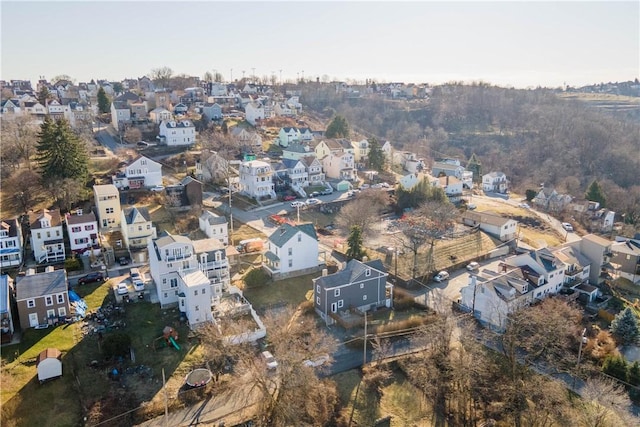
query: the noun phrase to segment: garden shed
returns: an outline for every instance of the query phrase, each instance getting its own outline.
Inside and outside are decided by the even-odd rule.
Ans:
[[[347,191],[353,186],[348,181],[344,180],[334,184],[336,191],[345,192],[343,191]]]
[[[52,348],[47,348],[40,353],[37,358],[36,363],[38,376],[38,380],[42,383],[45,381],[62,376],[62,368],[61,353],[58,349]]]

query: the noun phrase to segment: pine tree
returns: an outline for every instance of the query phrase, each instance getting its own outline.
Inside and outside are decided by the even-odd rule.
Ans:
[[[97,94],[98,108],[100,113],[109,113],[110,109],[110,102],[103,88],[101,86]]]
[[[601,207],[605,207],[606,198],[602,189],[597,180],[594,180],[590,185],[586,193],[585,194],[585,198],[590,201],[594,201],[599,203]]]
[[[67,121],[63,119],[54,121],[48,117],[44,121],[38,134],[37,155],[36,160],[39,165],[43,182],[47,183],[68,178],[75,179],[81,179],[87,176],[88,170],[88,158],[85,147],[82,142],[72,131]]]
[[[364,254],[362,246],[363,242],[362,235],[362,231],[360,226],[355,225],[351,227],[349,236],[347,241],[348,247],[346,254],[348,258],[361,260]]]
[[[52,95],[46,86],[42,86],[37,95],[38,102],[44,106],[48,105],[47,104],[47,101],[51,99]]]
[[[638,319],[629,306],[621,312],[616,315],[610,326],[610,329],[613,335],[623,344],[629,344],[636,343],[640,335],[640,326],[638,323]]]
[[[385,155],[379,143],[376,138],[372,138],[368,140],[369,144],[368,163],[371,168],[377,171],[383,171],[385,168],[385,164],[386,160]]]
[[[349,126],[346,120],[343,116],[336,115],[326,128],[325,135],[328,138],[349,138]]]
[[[628,382],[633,385],[636,386],[640,386],[640,365],[637,360],[629,367],[628,376]]]
[[[472,154],[467,164],[466,169],[473,172],[473,181],[479,184],[482,180],[482,164],[477,158],[475,153]]]
[[[623,357],[617,356],[610,356],[605,359],[602,367],[602,371],[606,374],[614,377],[627,382],[628,376],[628,367],[626,362]]]

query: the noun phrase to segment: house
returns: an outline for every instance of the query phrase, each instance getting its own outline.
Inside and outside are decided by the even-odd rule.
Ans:
[[[62,355],[60,351],[54,348],[47,348],[38,354],[36,361],[37,376],[40,383],[52,379],[57,378],[62,376]]]
[[[226,246],[229,242],[228,237],[228,220],[223,216],[219,216],[207,210],[203,210],[203,212],[199,218],[199,227],[205,234],[209,238],[217,239]]]
[[[0,104],[0,111],[3,117],[11,115],[18,115],[21,113],[21,109],[19,101],[15,99],[9,99],[3,100]]]
[[[152,96],[155,103],[155,108],[162,108],[168,110],[172,110],[171,103],[171,93],[163,89],[158,89],[154,91],[153,96]]]
[[[583,255],[575,246],[561,246],[560,247],[551,249],[552,254],[563,263],[565,267],[564,278],[564,287],[573,288],[582,284],[588,284],[591,266],[590,260]]]
[[[482,184],[484,192],[499,193],[503,194],[508,192],[508,182],[506,176],[503,172],[491,172],[482,176]]]
[[[190,176],[185,176],[178,185],[166,186],[167,202],[170,207],[181,207],[202,206],[202,182]]]
[[[24,244],[21,226],[17,218],[12,218],[10,219],[4,219],[0,221],[0,268],[3,270],[7,268],[18,267],[22,264],[23,256],[23,250]]]
[[[120,228],[121,220],[121,214],[120,195],[118,190],[114,184],[108,184],[104,185],[93,185],[94,195],[94,200],[96,207],[96,212],[98,216],[99,227],[100,231],[106,231]]]
[[[177,103],[173,108],[173,113],[177,115],[182,115],[187,113],[188,111],[188,106],[182,103]]]
[[[113,101],[111,104],[111,122],[113,126],[116,130],[123,128],[125,124],[130,122],[131,118],[131,110],[129,104],[125,101]]]
[[[473,172],[467,170],[462,166],[460,165],[460,161],[456,159],[445,159],[434,163],[433,162],[431,174],[435,177],[446,176],[453,176],[461,180],[464,188],[471,189],[473,186]]]
[[[612,256],[610,261],[614,269],[614,275],[618,277],[622,277],[636,284],[640,284],[640,240],[634,239],[616,238],[616,242],[611,243],[611,250]]]
[[[547,248],[532,250],[526,253],[510,257],[505,260],[506,265],[521,268],[526,277],[534,283],[535,287],[535,292],[533,297],[539,299],[543,298],[550,294],[555,294],[560,290],[564,282],[565,272],[565,265]]]
[[[157,237],[156,230],[152,223],[150,214],[146,207],[134,207],[122,209],[121,227],[124,243],[129,250],[146,248],[150,240]]]
[[[160,124],[164,121],[169,121],[173,120],[173,115],[170,111],[165,108],[161,107],[157,107],[149,112],[149,116],[152,122],[156,124]]]
[[[309,155],[301,157],[300,161],[304,166],[308,181],[309,185],[315,186],[320,185],[325,181],[325,175],[323,172],[322,165],[318,159],[312,155]]]
[[[345,268],[331,275],[325,275],[324,271],[321,277],[313,279],[314,305],[316,311],[328,326],[335,323],[335,318],[343,312],[353,310],[364,312],[382,307],[391,307],[393,286],[387,282],[388,273],[380,260],[375,260],[363,262],[354,259],[345,264]]]
[[[417,153],[407,152],[394,152],[394,156],[392,162],[399,165],[406,171],[410,173],[423,172],[426,168],[424,159],[418,157]]]
[[[274,190],[273,175],[273,171],[269,163],[257,160],[250,161],[241,163],[239,173],[240,190],[249,197],[253,197],[257,199],[266,197],[276,199],[276,194]]]
[[[555,212],[563,211],[571,202],[572,198],[568,195],[563,195],[556,192],[555,189],[547,187],[543,187],[534,198],[532,201],[539,209]]]
[[[311,145],[314,145],[314,150],[317,158],[321,160],[325,157],[332,153],[336,155],[342,153],[350,153],[353,157],[354,151],[350,141],[346,139],[325,139],[327,140],[322,140],[317,143]]]
[[[48,102],[46,107],[49,115],[54,119],[67,118],[69,113],[69,109],[68,105],[63,105],[58,101],[54,99]]]
[[[299,160],[303,157],[307,156],[311,156],[315,158],[315,152],[306,144],[302,144],[294,142],[289,145],[282,150],[282,159],[288,159]]]
[[[192,242],[189,238],[182,236],[175,236],[165,232],[156,239],[151,240],[148,246],[150,266],[150,272],[158,290],[158,297],[163,308],[177,305],[180,311],[185,314],[191,327],[213,320],[212,306],[219,304],[224,284],[229,282],[229,274],[228,263],[224,246],[215,239],[208,239]]]
[[[476,212],[467,210],[462,217],[462,221],[465,225],[473,227],[478,227],[485,232],[502,241],[505,242],[515,239],[517,236],[517,221],[497,215],[483,212]]]
[[[114,186],[119,189],[130,189],[151,188],[163,184],[162,173],[162,166],[161,164],[142,155],[138,155],[127,163],[121,170],[111,177]]]
[[[301,135],[299,130],[295,127],[284,127],[279,130],[278,136],[278,144],[282,147],[287,147],[294,142],[299,143],[301,140]]]
[[[420,172],[415,172],[406,175],[399,179],[399,185],[403,190],[408,191],[412,190],[415,186],[421,182],[426,180],[432,187],[440,187],[440,180],[427,174]]]
[[[354,155],[355,161],[360,168],[364,167],[368,161],[369,149],[369,141],[366,139],[359,141],[351,141],[352,146],[354,150]]]
[[[318,240],[314,225],[310,223],[302,224],[296,226],[284,223],[273,233],[269,236],[267,244],[268,248],[265,254],[266,261],[263,264],[264,269],[274,278],[283,278],[308,273],[316,270],[318,266]]]
[[[92,252],[97,256],[100,252],[100,244],[98,236],[98,223],[95,214],[92,212],[85,214],[82,209],[78,209],[75,214],[67,213],[65,216],[65,220],[67,231],[69,238],[71,251],[77,254],[88,255]]]
[[[218,182],[227,181],[230,175],[235,175],[236,180],[237,178],[238,171],[231,167],[231,162],[226,159],[214,151],[205,150],[201,150],[201,157],[196,159],[195,170],[195,175],[198,180],[205,182]]]
[[[590,284],[600,284],[609,275],[614,274],[615,267],[611,264],[612,254],[611,248],[614,242],[593,234],[589,234],[582,237],[580,240],[566,243],[564,246],[570,246],[576,249],[588,260],[590,264],[588,280]]]
[[[21,328],[36,327],[45,324],[58,324],[58,318],[68,316],[70,312],[67,284],[67,277],[65,269],[55,270],[50,266],[42,273],[35,273],[35,269],[27,269],[27,275],[16,277],[16,299]]]
[[[305,164],[299,160],[283,159],[282,162],[286,168],[288,180],[291,186],[299,188],[308,186],[310,184],[308,174],[307,175]]]
[[[147,101],[139,100],[141,101],[130,102],[129,105],[131,113],[131,118],[134,120],[147,119],[149,110]]]
[[[159,136],[161,141],[168,146],[174,146],[193,145],[196,140],[196,132],[194,124],[188,120],[184,120],[180,121],[163,121],[160,125]]]
[[[381,149],[385,156],[387,163],[391,164],[393,160],[394,156],[394,150],[392,145],[390,141],[384,141],[386,142],[382,145]]]
[[[454,176],[443,176],[438,178],[439,182],[439,187],[441,187],[444,191],[447,196],[452,203],[456,203],[460,201],[463,194],[463,182]]]
[[[29,221],[31,233],[30,243],[37,263],[51,263],[64,261],[65,257],[65,249],[60,211],[58,209],[54,210],[43,209],[45,210],[29,213]]]
[[[237,127],[232,128],[230,132],[232,136],[236,139],[245,150],[251,152],[256,153],[260,153],[263,151],[262,144],[262,138],[258,133],[254,132],[249,132],[246,130],[236,126]]]
[[[218,120],[222,119],[222,108],[219,104],[215,103],[206,103],[202,109],[202,113],[206,116],[208,120]]]
[[[352,181],[357,180],[357,171],[355,167],[354,154],[346,151],[338,152],[330,151],[322,160],[323,169],[327,178],[334,179]]]
[[[15,329],[15,324],[13,318],[14,317],[12,309],[14,298],[14,290],[12,278],[8,275],[0,275],[0,321],[1,343],[4,344],[10,342],[13,336]]]
[[[245,117],[246,121],[250,123],[252,126],[256,126],[257,123],[265,119],[265,110],[262,104],[254,102],[249,102],[245,107]]]
[[[300,134],[300,141],[303,142],[308,142],[313,140],[314,139],[314,135],[313,131],[309,128],[298,128],[298,130]]]

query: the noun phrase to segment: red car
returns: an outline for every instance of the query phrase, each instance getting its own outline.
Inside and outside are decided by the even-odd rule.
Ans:
[[[285,201],[291,201],[296,199],[296,197],[291,195],[286,195],[288,196],[284,196],[283,199]]]

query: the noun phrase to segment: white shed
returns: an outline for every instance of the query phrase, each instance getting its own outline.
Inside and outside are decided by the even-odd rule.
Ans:
[[[61,353],[58,349],[52,348],[47,348],[38,355],[36,363],[38,376],[38,379],[41,383],[48,380],[62,376],[62,370]]]

